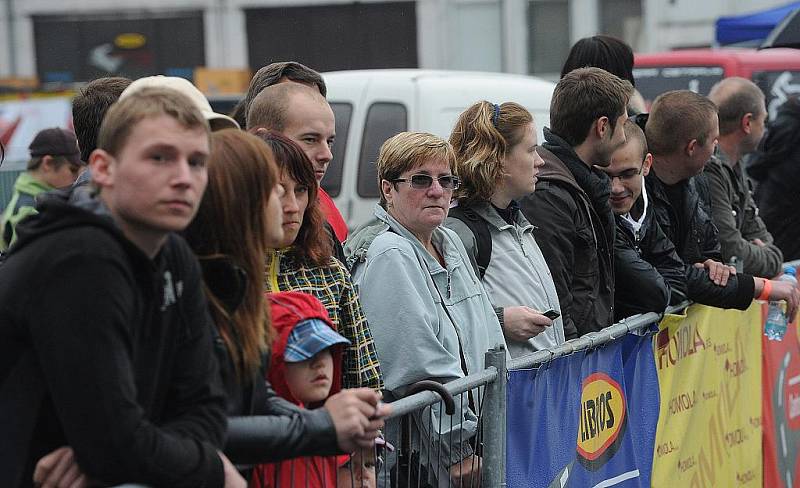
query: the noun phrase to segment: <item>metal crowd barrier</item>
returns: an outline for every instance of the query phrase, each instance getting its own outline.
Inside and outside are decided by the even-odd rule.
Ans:
[[[387,420],[388,442],[393,445],[394,451],[385,450],[375,474],[377,487],[412,488],[453,486],[484,487],[505,487],[506,433],[506,389],[509,370],[529,369],[576,352],[600,346],[630,333],[642,333],[660,321],[663,315],[679,313],[686,309],[692,302],[686,301],[674,306],[668,307],[663,314],[649,313],[626,318],[600,331],[574,339],[552,349],[539,351],[506,362],[505,350],[501,346],[486,353],[486,369],[482,371],[448,383],[420,382],[416,387],[423,390],[392,402],[393,412]],[[478,425],[475,437],[468,439],[434,439],[420,431],[433,432],[432,425],[415,425],[425,412],[432,407],[446,413],[452,413],[465,401],[473,402]],[[442,462],[440,450],[434,453],[430,446],[436,444],[441,447],[443,442],[461,444],[468,441],[474,451],[481,458],[480,479],[468,480],[441,475],[423,474],[426,469],[448,465],[449,461]],[[800,268],[800,259],[785,264]],[[353,488],[371,485],[357,484],[354,476]],[[437,431],[442,432],[442,416],[439,424]],[[449,416],[450,422],[454,422],[454,416]]]

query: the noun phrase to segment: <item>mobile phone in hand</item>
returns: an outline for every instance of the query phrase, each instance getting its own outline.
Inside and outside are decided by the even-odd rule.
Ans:
[[[557,319],[560,315],[560,313],[552,309],[546,311],[542,314],[551,320],[553,320]]]

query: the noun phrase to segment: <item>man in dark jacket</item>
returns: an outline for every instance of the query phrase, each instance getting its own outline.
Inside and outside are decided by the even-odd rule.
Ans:
[[[718,134],[717,107],[707,98],[687,90],[665,92],[654,101],[646,126],[646,139],[653,157],[653,166],[646,180],[647,195],[652,199],[655,216],[668,238],[675,244],[677,253],[686,265],[688,296],[692,301],[722,308],[746,309],[754,298],[787,301],[793,314],[798,302],[798,292],[790,283],[766,280],[742,273],[737,274],[722,262],[718,232],[711,219],[708,184],[701,173],[714,151]]]
[[[653,215],[653,207],[644,188],[644,177],[649,174],[653,156],[648,152],[644,133],[631,119],[625,125],[626,144],[615,152],[610,165],[602,169],[611,179],[610,205],[616,217],[617,231],[617,243],[615,255],[615,294],[616,316],[618,320],[637,313],[663,312],[667,304],[676,304],[686,299],[686,281],[683,263],[677,255],[674,245],[666,236]],[[651,291],[655,284],[663,283],[667,296],[663,297]]]
[[[212,350],[211,331],[198,263],[183,240],[172,233],[186,227],[195,214],[206,185],[205,161],[209,153],[208,125],[191,101],[176,91],[150,89],[117,103],[108,111],[90,162],[96,192],[86,185],[41,203],[38,214],[19,226],[19,240],[10,250],[0,272],[0,418],[4,419],[0,429],[0,486],[29,486],[51,475],[72,450],[84,476],[105,484],[136,482],[157,486],[245,486],[243,479],[220,451],[226,427],[225,403]]]
[[[780,107],[775,120],[771,121],[769,130],[763,142],[762,153],[748,169],[748,173],[759,185],[756,191],[756,200],[763,220],[770,232],[774,237],[775,243],[782,252],[785,260],[800,260],[800,193],[796,190],[800,184],[800,98],[793,96]]]
[[[626,107],[632,92],[631,84],[599,68],[581,68],[567,74],[557,83],[550,106],[551,128],[544,130],[545,142],[539,152],[545,163],[538,176],[537,190],[519,202],[527,219],[536,225],[535,236],[552,272],[560,303],[566,339],[570,339],[612,325],[614,318],[614,268],[613,259],[615,236],[614,216],[609,205],[609,184],[607,176],[593,166],[608,166],[614,151],[625,142],[624,123],[627,118]]]
[[[743,157],[756,150],[764,133],[767,113],[764,94],[752,81],[737,77],[731,77],[718,82],[709,93],[709,99],[715,103],[719,110],[719,123],[720,135],[717,155],[707,164],[704,173],[709,183],[710,190],[712,218],[719,231],[722,256],[728,262],[734,255],[741,262],[743,272],[757,276],[774,277],[782,273],[783,253],[773,242],[773,238],[759,215],[759,211],[752,197],[751,184],[745,174]]]

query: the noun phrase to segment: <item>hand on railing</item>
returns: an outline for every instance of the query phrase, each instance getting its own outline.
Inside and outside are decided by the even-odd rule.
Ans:
[[[503,308],[503,331],[506,337],[518,341],[526,341],[544,331],[546,327],[552,326],[553,321],[534,309],[524,306],[515,306]]]
[[[481,482],[481,465],[482,461],[480,457],[474,454],[467,457],[460,462],[449,467],[449,474],[454,486],[458,488],[465,487],[480,486]]]
[[[736,269],[733,267],[711,259],[708,259],[701,263],[695,263],[693,267],[707,269],[709,273],[709,279],[717,285],[722,287],[726,286],[730,275],[732,274],[736,275]]]
[[[346,389],[328,398],[323,406],[331,416],[335,427],[338,446],[345,452],[353,452],[360,448],[374,448],[375,440],[384,424],[384,419],[391,413],[391,406],[380,403],[380,395],[368,388],[360,388],[358,389]]]

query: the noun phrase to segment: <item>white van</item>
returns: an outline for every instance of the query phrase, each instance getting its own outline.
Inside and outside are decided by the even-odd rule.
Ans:
[[[375,162],[382,142],[401,131],[426,131],[447,139],[459,114],[475,102],[482,100],[498,103],[513,101],[525,106],[534,116],[541,142],[541,128],[549,123],[549,106],[554,87],[553,83],[532,77],[506,74],[405,69],[390,70],[360,70],[323,73],[328,91],[327,96],[336,118],[336,141],[333,147],[333,159],[321,184],[331,196],[351,229],[371,218],[373,206],[378,200],[379,194]]]

